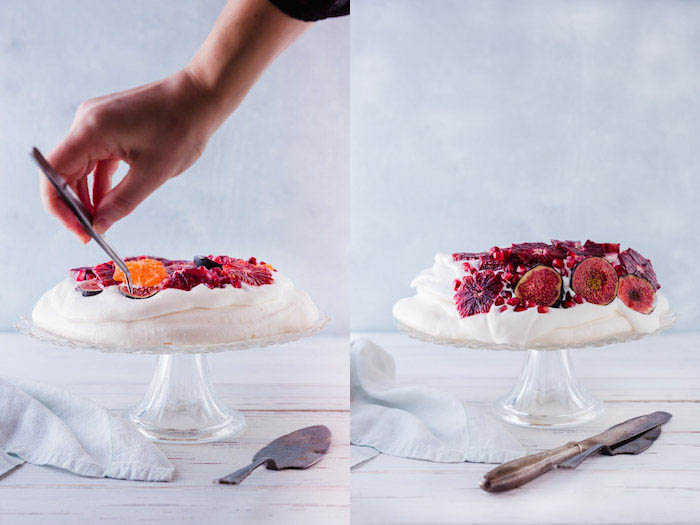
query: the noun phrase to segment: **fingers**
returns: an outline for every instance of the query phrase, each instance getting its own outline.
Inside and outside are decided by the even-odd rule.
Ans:
[[[41,195],[44,206],[47,211],[59,219],[59,220],[66,228],[77,236],[81,242],[85,243],[89,242],[90,236],[84,230],[73,214],[63,202],[61,198],[53,187],[46,178],[42,174],[41,185]]]
[[[87,175],[77,181],[74,186],[77,195],[90,216],[92,216],[93,212],[93,206],[90,197],[88,186]]]
[[[92,196],[92,201],[95,208],[97,208],[104,197],[108,193],[111,188],[113,175],[117,170],[119,162],[117,159],[100,160],[97,164],[94,173]]]
[[[144,166],[132,167],[122,181],[110,191],[104,195],[96,209],[93,222],[93,226],[98,233],[103,233],[113,224],[133,211],[141,202],[164,182],[167,178],[157,176],[155,171],[144,169]]]

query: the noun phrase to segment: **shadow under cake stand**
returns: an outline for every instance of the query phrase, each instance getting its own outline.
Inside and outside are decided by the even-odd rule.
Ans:
[[[139,404],[129,411],[129,416],[142,434],[155,441],[174,443],[205,443],[233,437],[245,430],[246,422],[242,413],[227,407],[220,399],[213,386],[209,372],[206,355],[210,353],[267,347],[291,342],[313,335],[327,325],[331,318],[322,315],[312,327],[303,331],[235,342],[204,345],[166,345],[150,347],[117,347],[97,345],[66,338],[39,328],[30,319],[24,318],[14,325],[20,332],[42,341],[63,347],[87,349],[111,353],[145,353],[158,355],[158,361],[149,386]]]
[[[607,346],[611,344],[629,342],[658,333],[670,327],[678,317],[674,314],[669,314],[661,319],[660,328],[651,333],[636,333],[567,345],[519,345],[487,343],[474,340],[458,340],[439,338],[405,325],[399,322],[398,329],[410,337],[434,344],[464,348],[496,350],[525,351],[526,355],[520,378],[510,392],[492,404],[497,416],[508,423],[520,426],[536,428],[563,428],[577,426],[597,418],[604,410],[603,402],[594,397],[577,382],[569,355],[569,349]]]

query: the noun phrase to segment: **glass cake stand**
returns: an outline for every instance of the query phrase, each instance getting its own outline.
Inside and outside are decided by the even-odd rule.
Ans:
[[[237,342],[203,345],[166,345],[140,348],[103,346],[83,342],[63,337],[39,328],[27,317],[14,325],[21,333],[61,347],[88,349],[111,353],[145,353],[158,355],[158,361],[149,386],[139,404],[129,411],[129,416],[142,434],[155,441],[174,443],[205,443],[233,437],[245,430],[246,422],[242,413],[228,408],[220,399],[212,385],[206,357],[208,353],[257,348],[288,343],[313,335],[327,325],[330,320],[327,316],[321,315],[315,325],[304,331],[246,340]]]
[[[520,377],[511,391],[492,405],[496,415],[506,422],[520,426],[536,428],[563,428],[577,426],[597,418],[604,410],[603,403],[591,395],[577,382],[569,356],[568,349],[608,346],[609,344],[629,342],[658,333],[670,327],[677,319],[676,314],[668,314],[663,318],[659,329],[652,333],[642,334],[636,333],[623,336],[606,338],[577,344],[561,345],[532,345],[491,344],[478,341],[458,340],[438,338],[398,322],[398,329],[410,337],[434,344],[465,348],[496,350],[527,351]]]

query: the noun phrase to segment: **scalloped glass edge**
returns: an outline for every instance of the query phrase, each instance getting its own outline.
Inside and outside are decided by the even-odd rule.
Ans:
[[[537,344],[521,345],[490,343],[474,340],[458,340],[436,337],[408,326],[400,322],[396,322],[398,330],[412,338],[426,342],[439,345],[463,348],[495,350],[523,351],[532,350],[546,350],[551,351],[605,346],[618,343],[625,343],[641,339],[645,337],[657,334],[671,327],[678,320],[678,315],[674,313],[669,313],[661,319],[660,327],[653,332],[645,333],[628,333],[592,341],[584,341],[562,345],[563,344]]]
[[[159,354],[171,354],[186,353],[190,354],[209,353],[258,348],[283,344],[296,341],[300,339],[312,336],[329,324],[331,318],[324,314],[320,314],[314,326],[302,331],[250,339],[242,341],[237,341],[203,345],[165,345],[146,347],[119,347],[95,344],[67,338],[39,328],[27,316],[22,316],[20,321],[14,323],[14,327],[23,335],[27,335],[40,341],[63,347],[95,350],[107,353],[136,353]]]

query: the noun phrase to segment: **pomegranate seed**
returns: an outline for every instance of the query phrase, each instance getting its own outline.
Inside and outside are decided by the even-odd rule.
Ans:
[[[518,265],[517,270],[517,271],[519,274],[523,274],[527,272],[527,268],[526,267],[522,265]]]
[[[505,272],[503,276],[504,280],[509,281],[511,281],[513,278],[514,274],[510,272]]]
[[[563,268],[564,266],[564,262],[563,260],[559,258],[555,258],[552,262],[553,267],[558,268]]]
[[[537,307],[538,314],[539,313],[543,314],[548,312],[549,311],[549,307],[544,305],[541,305]]]
[[[500,262],[501,262],[504,260],[504,256],[503,252],[499,251],[497,251],[492,254],[492,255],[494,259]]]
[[[568,277],[570,273],[566,268],[562,268],[564,269],[561,269],[561,275],[564,277]]]
[[[499,308],[499,312],[503,312],[507,310],[508,308],[508,306],[506,305],[504,305]]]
[[[456,292],[461,285],[461,281],[456,279],[455,278],[454,285],[454,289]]]
[[[575,303],[571,300],[565,300],[562,304],[562,305],[564,308],[568,308],[573,307]]]
[[[512,296],[512,292],[507,290],[506,290],[502,292],[503,296],[507,298],[511,298]]]
[[[516,312],[519,312],[527,310],[527,307],[521,306],[519,305],[514,308],[515,313]]]
[[[575,302],[579,304],[582,304],[584,301],[583,297],[579,294],[575,294],[573,299],[574,299]]]
[[[465,262],[464,261],[463,266],[464,271],[468,271],[471,270],[472,267],[470,263],[469,262]]]
[[[520,299],[516,297],[511,297],[506,301],[508,305],[515,306],[519,305],[520,303]]]
[[[618,265],[614,267],[618,276],[621,277],[624,275],[624,270],[621,265]]]
[[[513,273],[515,273],[517,269],[516,265],[514,263],[510,262],[509,264],[508,262],[507,268],[508,272]]]
[[[492,255],[497,252],[499,252],[501,251],[500,247],[496,246],[493,246],[489,251]]]
[[[498,296],[495,301],[495,305],[498,306],[500,306],[504,304],[505,303],[505,299],[501,296]]]
[[[533,301],[529,300],[525,302],[527,303],[526,304],[527,308],[531,308],[536,306],[536,303]]]
[[[566,261],[568,268],[573,269],[577,262],[575,256],[571,255],[567,257],[567,261]]]

